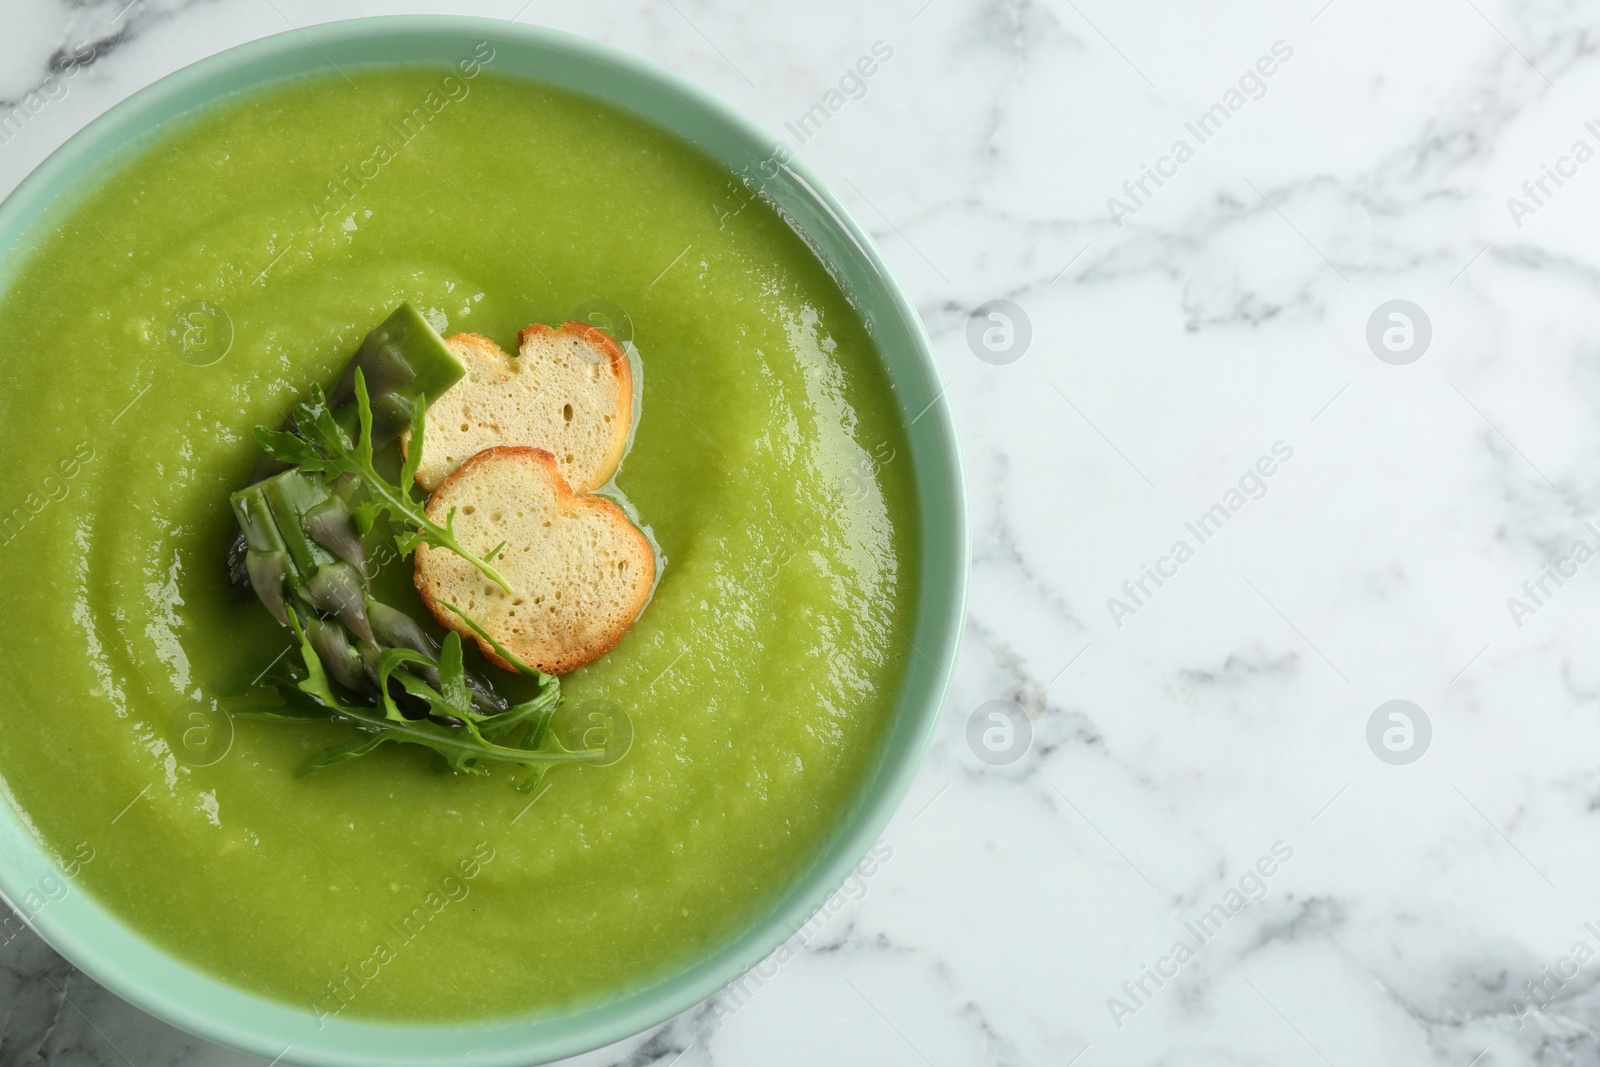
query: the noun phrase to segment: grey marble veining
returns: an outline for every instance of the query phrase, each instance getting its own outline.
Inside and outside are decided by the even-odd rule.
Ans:
[[[1309,0],[1274,5],[918,0],[881,4],[473,0],[450,9],[546,24],[627,48],[716,92],[793,145],[871,229],[924,316],[948,377],[970,485],[974,541],[971,613],[945,719],[909,798],[885,836],[894,856],[784,960],[667,1024],[578,1061],[592,1065],[882,1064],[1437,1064],[1600,1064],[1600,895],[1600,662],[1588,624],[1600,611],[1599,569],[1571,557],[1600,501],[1600,158],[1600,104],[1600,5],[1556,2]],[[0,14],[0,107],[29,111],[0,138],[0,193],[95,115],[161,75],[236,43],[326,19],[431,7],[360,0],[6,0]],[[180,1034],[109,996],[26,933],[0,947],[0,1064],[213,1065],[249,1059]],[[846,69],[881,40],[893,57],[821,125],[799,125]],[[1416,761],[1418,723],[1372,716],[1397,698],[1423,710],[1432,736]],[[1032,740],[1009,764],[981,742],[987,728]],[[1010,323],[971,316],[991,300],[1011,301]],[[1415,306],[1404,321],[1374,314],[1397,299]]]

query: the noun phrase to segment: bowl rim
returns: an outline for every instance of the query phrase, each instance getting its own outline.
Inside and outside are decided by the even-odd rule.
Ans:
[[[29,890],[15,852],[30,843],[46,865],[45,845],[0,780],[0,897],[54,949],[99,984],[148,1013],[195,1036],[284,1062],[353,1067],[375,1064],[525,1064],[574,1055],[628,1038],[708,999],[779,949],[856,867],[890,822],[916,774],[946,700],[965,614],[969,566],[967,499],[958,441],[942,374],[922,320],[865,229],[803,161],[791,153],[780,169],[802,185],[876,275],[875,295],[894,312],[932,402],[903,427],[916,466],[922,555],[913,654],[877,759],[836,827],[766,910],[712,952],[695,955],[652,983],[555,1017],[415,1026],[387,1021],[335,1020],[338,1043],[289,1043],[267,1031],[192,1005],[179,984],[156,981],[107,956],[92,938],[118,932],[166,978],[260,1008],[256,1016],[313,1018],[311,1012],[225,982],[146,939],[83,891],[31,916],[16,904]],[[369,37],[408,38],[451,32],[569,56],[649,82],[740,139],[764,146],[784,143],[706,89],[621,49],[557,30],[496,19],[461,15],[395,15],[346,19],[296,28],[235,45],[171,72],[115,103],[52,151],[0,203],[0,238],[11,230],[14,240],[0,252],[0,266],[15,258],[17,244],[86,173],[106,140],[118,147],[151,132],[147,113],[242,65]],[[930,561],[926,482],[948,501],[942,558]],[[514,1044],[502,1031],[594,1016],[593,1021],[545,1039]],[[416,1050],[403,1041],[425,1033],[479,1037],[447,1048]],[[919,655],[937,674],[914,707],[908,705]],[[395,1033],[404,1040],[380,1051],[342,1038],[353,1034],[375,1040]],[[799,224],[785,213],[790,225],[831,272],[835,269]],[[297,75],[261,77],[243,92],[257,91]],[[929,589],[942,582],[940,610],[930,619]],[[912,426],[926,414],[932,430],[913,439]],[[663,125],[614,100],[611,105],[653,125]],[[915,716],[897,750],[893,742],[908,715]],[[888,380],[901,392],[878,337]],[[857,296],[834,274],[852,305]],[[540,80],[537,74],[513,70],[512,76]],[[548,79],[571,93],[584,91]],[[668,127],[679,140],[693,139]]]

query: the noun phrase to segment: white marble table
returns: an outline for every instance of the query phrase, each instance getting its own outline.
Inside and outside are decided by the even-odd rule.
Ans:
[[[715,91],[797,147],[874,233],[924,315],[951,384],[972,494],[972,606],[953,694],[922,774],[884,840],[893,854],[776,973],[580,1062],[693,1067],[704,1064],[1490,1065],[1600,1062],[1600,817],[1600,659],[1586,622],[1600,616],[1600,565],[1591,565],[1600,475],[1600,120],[1600,6],[1472,0],[1300,0],[1269,5],[939,0],[741,4],[725,0],[477,0],[448,7],[568,29],[640,54]],[[93,116],[157,77],[230,45],[315,21],[431,6],[378,0],[0,0],[0,102],[26,101],[54,63],[73,70],[0,144],[0,194]],[[248,1059],[169,1030],[105,993],[28,936],[0,947],[0,1064],[218,1065]],[[789,128],[877,41],[893,56],[802,145]],[[1031,747],[991,753],[1008,729],[987,702],[1011,701]],[[968,317],[997,298],[1021,308],[1006,322]]]

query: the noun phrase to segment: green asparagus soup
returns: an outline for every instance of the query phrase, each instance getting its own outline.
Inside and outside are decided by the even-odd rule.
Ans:
[[[782,220],[692,147],[599,103],[494,72],[491,52],[459,67],[359,69],[223,100],[107,164],[96,185],[69,189],[6,267],[0,449],[8,475],[0,518],[0,774],[13,802],[86,890],[151,940],[228,982],[330,1016],[418,1021],[552,1013],[640,987],[731,941],[793,884],[849,811],[876,760],[909,657],[919,538],[902,426],[870,335],[827,272]],[[250,433],[338,374],[365,333],[405,300],[448,332],[477,331],[510,348],[521,325],[563,321],[599,301],[637,349],[642,378],[636,436],[615,484],[659,545],[664,563],[651,603],[613,652],[563,680],[569,728],[596,709],[625,711],[635,731],[631,751],[614,766],[561,766],[536,794],[518,793],[519,768],[493,764],[485,777],[451,774],[429,750],[393,745],[305,780],[294,773],[311,752],[354,736],[350,726],[222,717],[214,702],[288,651],[291,635],[227,576],[231,492],[246,483],[260,453]],[[381,598],[423,619],[407,561],[387,562]]]

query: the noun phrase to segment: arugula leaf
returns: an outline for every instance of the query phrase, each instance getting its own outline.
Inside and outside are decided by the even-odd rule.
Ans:
[[[341,473],[308,441],[287,431],[275,430],[259,425],[253,430],[257,441],[268,454],[283,463],[300,467],[305,470],[327,473]]]
[[[411,407],[410,440],[399,478],[399,484],[407,489],[414,484],[423,457],[425,430],[425,405],[421,403],[413,403]]]
[[[370,533],[377,521],[384,514],[384,509],[378,505],[369,501],[364,501],[351,508],[359,531],[363,537]]]
[[[471,697],[466,681],[461,638],[458,633],[451,631],[446,637],[442,647],[439,663],[440,690],[446,705],[452,708],[459,717],[468,720],[479,717],[473,713]]]
[[[531,750],[537,750],[541,748],[548,733],[548,729],[557,709],[558,702],[552,702],[538,710],[528,732],[524,738],[522,747]]]
[[[527,749],[537,749],[545,728],[560,702],[560,694],[558,689],[545,689],[529,700],[508,709],[501,714],[485,718],[479,723],[480,731],[485,737],[492,739],[504,736],[522,724],[530,724],[529,733],[525,736],[522,746]]]
[[[302,764],[295,776],[304,778],[333,766],[361,757],[375,750],[390,738],[381,734],[375,734],[325,748]]]
[[[328,713],[319,705],[308,701],[304,703],[287,702],[279,704],[254,704],[224,708],[230,716],[256,718],[269,720],[302,722],[326,718]]]
[[[453,770],[479,773],[478,761],[502,761],[533,767],[565,763],[592,762],[604,756],[601,749],[567,750],[564,746],[534,751],[500,745],[475,736],[471,732],[425,719],[411,720],[395,723],[379,716],[375,709],[354,709],[339,712],[342,717],[353,720],[355,725],[371,728],[386,740],[425,745],[441,755]]]
[[[290,620],[299,641],[307,677],[298,681],[296,688],[326,708],[335,718],[344,719],[362,731],[363,737],[325,749],[301,768],[302,777],[372,752],[384,741],[421,744],[441,755],[452,770],[468,773],[487,773],[479,761],[509,762],[538,769],[539,778],[556,763],[591,762],[603,756],[603,749],[568,750],[559,743],[533,750],[496,744],[478,732],[477,722],[484,719],[470,710],[470,694],[460,709],[448,703],[445,697],[409,673],[393,673],[404,662],[432,662],[410,650],[386,649],[383,658],[390,661],[390,672],[406,689],[465,723],[466,730],[425,719],[390,718],[389,712],[400,715],[385,691],[385,711],[346,703],[335,692],[296,612],[290,611]]]
[[[559,684],[559,679],[525,663],[513,654],[478,623],[460,609],[449,603],[441,600],[437,602],[457,616],[482,639],[489,644],[496,654],[524,675],[538,679],[541,687],[547,683]]]
[[[438,601],[459,618],[476,634],[489,644],[496,654],[523,674],[537,679],[540,691],[534,698],[486,721],[482,728],[485,737],[501,737],[524,719],[531,723],[520,746],[527,751],[567,751],[558,738],[550,734],[548,728],[561,699],[559,678],[542,672],[524,662],[496,639],[482,626],[460,609],[446,601]],[[524,793],[530,792],[540,784],[549,764],[534,770],[517,788]]]
[[[409,557],[415,550],[418,545],[426,543],[426,535],[419,531],[411,530],[404,530],[395,534],[395,543],[402,558]],[[453,528],[454,509],[453,508],[449,518],[447,528]]]
[[[296,688],[331,710],[345,712],[347,707],[334,692],[318,653],[300,620],[298,612],[291,607],[287,613],[293,630],[300,646],[301,656],[308,675],[298,683]]]
[[[544,776],[548,773],[548,769],[537,768],[529,774],[530,775],[515,787],[520,794],[531,794],[542,783]]]
[[[372,408],[363,372],[358,368],[354,375],[359,433],[354,442],[331,412],[321,388],[313,386],[310,400],[295,407],[292,417],[297,432],[276,431],[258,425],[254,434],[266,453],[281,462],[334,477],[351,474],[365,485],[372,498],[354,510],[363,533],[369,531],[378,514],[386,511],[397,522],[415,531],[396,535],[396,543],[403,557],[410,554],[419,543],[448,550],[464,559],[507,592],[514,592],[507,579],[486,560],[472,554],[458,541],[453,528],[455,511],[451,511],[444,526],[433,521],[412,493],[416,463],[420,463],[422,438],[416,436],[405,466],[412,471],[408,478],[403,468],[400,484],[391,483],[375,469],[372,442]],[[423,404],[411,400],[413,435],[426,425]]]
[[[405,717],[394,700],[389,688],[390,679],[397,680],[408,693],[427,699],[427,695],[410,687],[407,681],[416,681],[428,694],[437,698],[438,694],[408,673],[395,674],[399,669],[408,664],[433,666],[433,660],[408,648],[392,647],[382,651],[379,662],[378,685],[387,720],[398,722],[405,721]],[[430,700],[430,712],[439,713]]]
[[[539,716],[523,740],[523,747],[528,750],[563,754],[570,752],[556,735],[547,730],[556,708],[553,703],[540,711]],[[554,763],[534,764],[529,774],[516,788],[525,795],[537,788]],[[587,752],[604,754],[602,750],[581,750]]]
[[[379,659],[379,685],[387,717],[391,721],[404,721],[405,717],[396,704],[388,688],[391,679],[400,684],[406,692],[424,701],[433,715],[459,719],[477,736],[484,736],[476,728],[479,723],[496,722],[504,715],[486,716],[475,709],[472,693],[468,686],[459,633],[450,632],[446,638],[438,661],[406,648],[394,647],[384,650]],[[437,690],[414,673],[400,671],[404,666],[413,664],[434,669],[441,686]],[[506,727],[496,732],[506,733]]]

